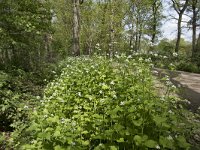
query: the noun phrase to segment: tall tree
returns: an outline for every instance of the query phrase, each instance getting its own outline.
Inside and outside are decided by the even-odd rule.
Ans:
[[[75,56],[79,56],[80,54],[80,1],[78,0],[73,0],[73,53]]]
[[[72,0],[73,2],[73,53],[75,56],[79,56],[80,54],[80,4],[82,4],[84,0]]]
[[[178,54],[179,50],[180,42],[181,38],[182,30],[181,26],[182,20],[183,15],[185,11],[188,6],[189,0],[170,0],[172,1],[172,5],[174,9],[178,15],[177,31],[177,39],[175,48],[175,52],[177,52]]]
[[[130,44],[133,44],[134,42],[134,45],[130,45],[134,51],[139,51],[142,49],[141,46],[145,38],[143,37],[146,35],[150,34],[150,30],[153,34],[152,29],[152,27],[149,26],[150,24],[153,25],[150,20],[151,20],[152,13],[151,9],[152,5],[152,1],[146,0],[142,1],[134,0],[130,0],[129,2],[130,8],[128,16],[128,21],[127,23],[131,25],[127,25],[131,28],[129,28],[131,35]],[[149,29],[147,28],[151,28],[151,29]],[[157,22],[156,25],[157,27]]]
[[[151,43],[154,44],[156,40],[156,38],[159,32],[159,27],[161,20],[163,17],[161,13],[162,6],[162,2],[159,0],[153,0],[151,5],[152,13],[150,20],[151,20],[150,26],[151,32],[150,31],[151,35],[150,33],[151,37]]]
[[[197,42],[197,32],[196,34],[197,30],[197,23],[198,19],[200,19],[198,15],[200,11],[200,2],[197,0],[192,0],[192,15],[193,13],[192,18],[192,56],[194,56],[197,51],[197,46],[196,48],[197,44],[196,44]]]

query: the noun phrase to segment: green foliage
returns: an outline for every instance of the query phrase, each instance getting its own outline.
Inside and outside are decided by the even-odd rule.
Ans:
[[[19,70],[14,73],[19,73],[16,75],[12,74],[9,74],[1,72],[0,75],[0,102],[0,116],[1,124],[0,122],[1,130],[2,131],[12,131],[14,128],[10,125],[14,122],[21,121],[25,119],[26,119],[26,108],[33,103],[34,99],[35,101],[36,97],[30,94],[34,91],[30,91],[34,88],[35,95],[37,95],[40,89],[36,88],[38,87],[31,84],[28,79],[25,79],[25,75],[22,74],[25,73]],[[22,82],[27,82],[29,83],[24,83]],[[31,85],[26,85],[29,84]]]
[[[196,73],[200,73],[200,69],[195,63],[184,61],[183,61],[179,62],[179,64],[177,66],[177,70],[185,71],[190,72]]]
[[[51,14],[50,9],[47,2],[43,2],[36,0],[35,1],[19,0],[12,1],[8,0],[2,0],[0,3],[0,13],[1,11],[0,20],[0,35],[1,33],[0,40],[0,67],[4,69],[9,67],[14,66],[28,70],[32,70],[33,64],[37,64],[38,60],[42,59],[41,57],[44,53],[43,38],[44,34],[50,32],[50,28]]]
[[[121,55],[114,59],[109,60],[103,57],[98,57],[90,58],[86,57],[78,58],[69,58],[64,62],[65,66],[60,77],[48,84],[45,90],[45,94],[39,106],[34,109],[29,115],[30,122],[27,127],[23,125],[18,127],[12,135],[10,141],[11,147],[15,149],[93,149],[97,150],[102,149],[145,149],[149,148],[156,149],[188,149],[191,145],[186,141],[189,136],[195,125],[186,118],[186,114],[193,118],[193,114],[183,109],[178,109],[177,99],[165,95],[161,97],[156,95],[153,86],[150,68],[150,59],[146,60],[139,58],[137,60]]]

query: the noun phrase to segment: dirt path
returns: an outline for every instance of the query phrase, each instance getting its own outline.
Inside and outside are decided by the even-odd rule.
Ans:
[[[200,106],[200,74],[191,73],[180,71],[172,71],[161,69],[156,68],[153,70],[158,72],[158,74],[154,74],[162,78],[163,77],[166,75],[168,75],[170,78],[171,82],[175,85],[181,89],[179,95],[184,98],[189,100],[191,103],[191,109],[193,110],[197,110]]]

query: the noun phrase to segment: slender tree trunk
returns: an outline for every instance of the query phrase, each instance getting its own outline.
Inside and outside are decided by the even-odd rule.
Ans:
[[[73,55],[75,56],[79,56],[80,54],[80,40],[79,42],[80,34],[80,19],[79,21],[80,17],[80,10],[79,6],[80,8],[79,4],[80,6],[79,0],[72,0],[73,2]]]
[[[111,9],[110,16],[110,36],[109,51],[109,56],[110,58],[113,57],[114,49],[114,29],[113,22],[114,12],[112,4],[114,2],[111,0],[109,0],[110,6],[110,11]]]
[[[155,43],[156,33],[157,26],[155,25],[157,25],[157,21],[156,17],[157,13],[156,2],[155,0],[152,6],[153,14],[153,24],[152,29],[153,31],[151,41],[153,45]]]
[[[196,8],[197,0],[193,0],[192,5],[193,16],[192,19],[192,56],[195,56],[196,50],[196,30],[197,24],[196,26],[197,22],[197,15]]]
[[[139,34],[139,30],[138,32],[139,28],[138,30],[139,26],[139,20],[137,16],[136,21],[136,29],[135,40],[136,38],[135,43],[135,49],[136,53],[138,50],[138,46],[139,36],[138,38]]]
[[[196,53],[199,54],[200,54],[200,32],[196,43]]]
[[[190,0],[185,0],[185,2],[182,8],[182,10],[179,3],[175,0],[171,0],[173,4],[173,6],[175,10],[178,14],[179,16],[178,18],[177,31],[178,29],[177,34],[177,39],[176,43],[175,52],[178,53],[179,51],[181,36],[181,32],[182,26],[181,28],[182,17],[188,5],[189,1]]]
[[[175,52],[178,53],[179,51],[180,44],[181,36],[181,26],[182,18],[182,14],[180,13],[179,15],[177,27],[178,31],[177,32],[177,39],[176,43]]]
[[[137,47],[138,51],[141,51],[141,39],[143,31],[143,26],[141,22],[140,24],[139,34],[138,43],[138,49]]]
[[[52,35],[49,33],[45,33],[44,37],[45,53],[46,53],[45,56],[47,60],[51,62],[52,60],[52,56],[53,58],[52,54],[53,52],[52,51],[52,46],[51,48],[52,44]]]

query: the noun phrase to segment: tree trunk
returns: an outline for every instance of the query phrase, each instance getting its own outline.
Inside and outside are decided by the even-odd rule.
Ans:
[[[114,49],[114,29],[113,22],[114,12],[112,4],[113,3],[112,0],[109,0],[110,10],[111,10],[110,15],[110,25],[109,23],[110,27],[110,33],[109,37],[110,35],[109,49],[109,57],[112,58],[113,57]]]
[[[80,34],[80,11],[79,4],[80,6],[79,0],[73,0],[73,55],[75,56],[79,56],[80,54],[80,40],[79,42]]]
[[[153,22],[152,31],[153,29],[152,33],[153,31],[151,41],[153,45],[155,42],[156,35],[157,23],[157,18],[156,17],[157,13],[156,2],[155,0],[152,6],[153,14]]]
[[[199,54],[200,54],[200,32],[196,43],[196,53]]]
[[[137,52],[138,51],[138,47],[139,35],[139,28],[138,30],[139,26],[139,18],[137,16],[136,21],[136,28],[135,41],[135,51]]]
[[[177,38],[175,50],[176,53],[180,52],[179,51],[181,36],[181,32],[182,26],[181,28],[182,17],[184,13],[184,12],[186,9],[188,5],[189,1],[190,0],[185,0],[185,2],[181,10],[180,4],[177,4],[179,3],[175,0],[171,0],[173,4],[173,6],[175,10],[178,14],[179,15],[178,20],[177,29],[178,27]]]
[[[193,0],[192,3],[192,10],[193,14],[192,21],[192,56],[195,56],[196,50],[196,30],[197,24],[196,26],[197,20],[197,14],[196,10],[197,0]]]
[[[175,52],[178,53],[179,51],[180,44],[181,36],[181,25],[182,17],[182,13],[179,14],[179,15],[177,27],[178,28],[177,35],[177,39],[176,43]]]

